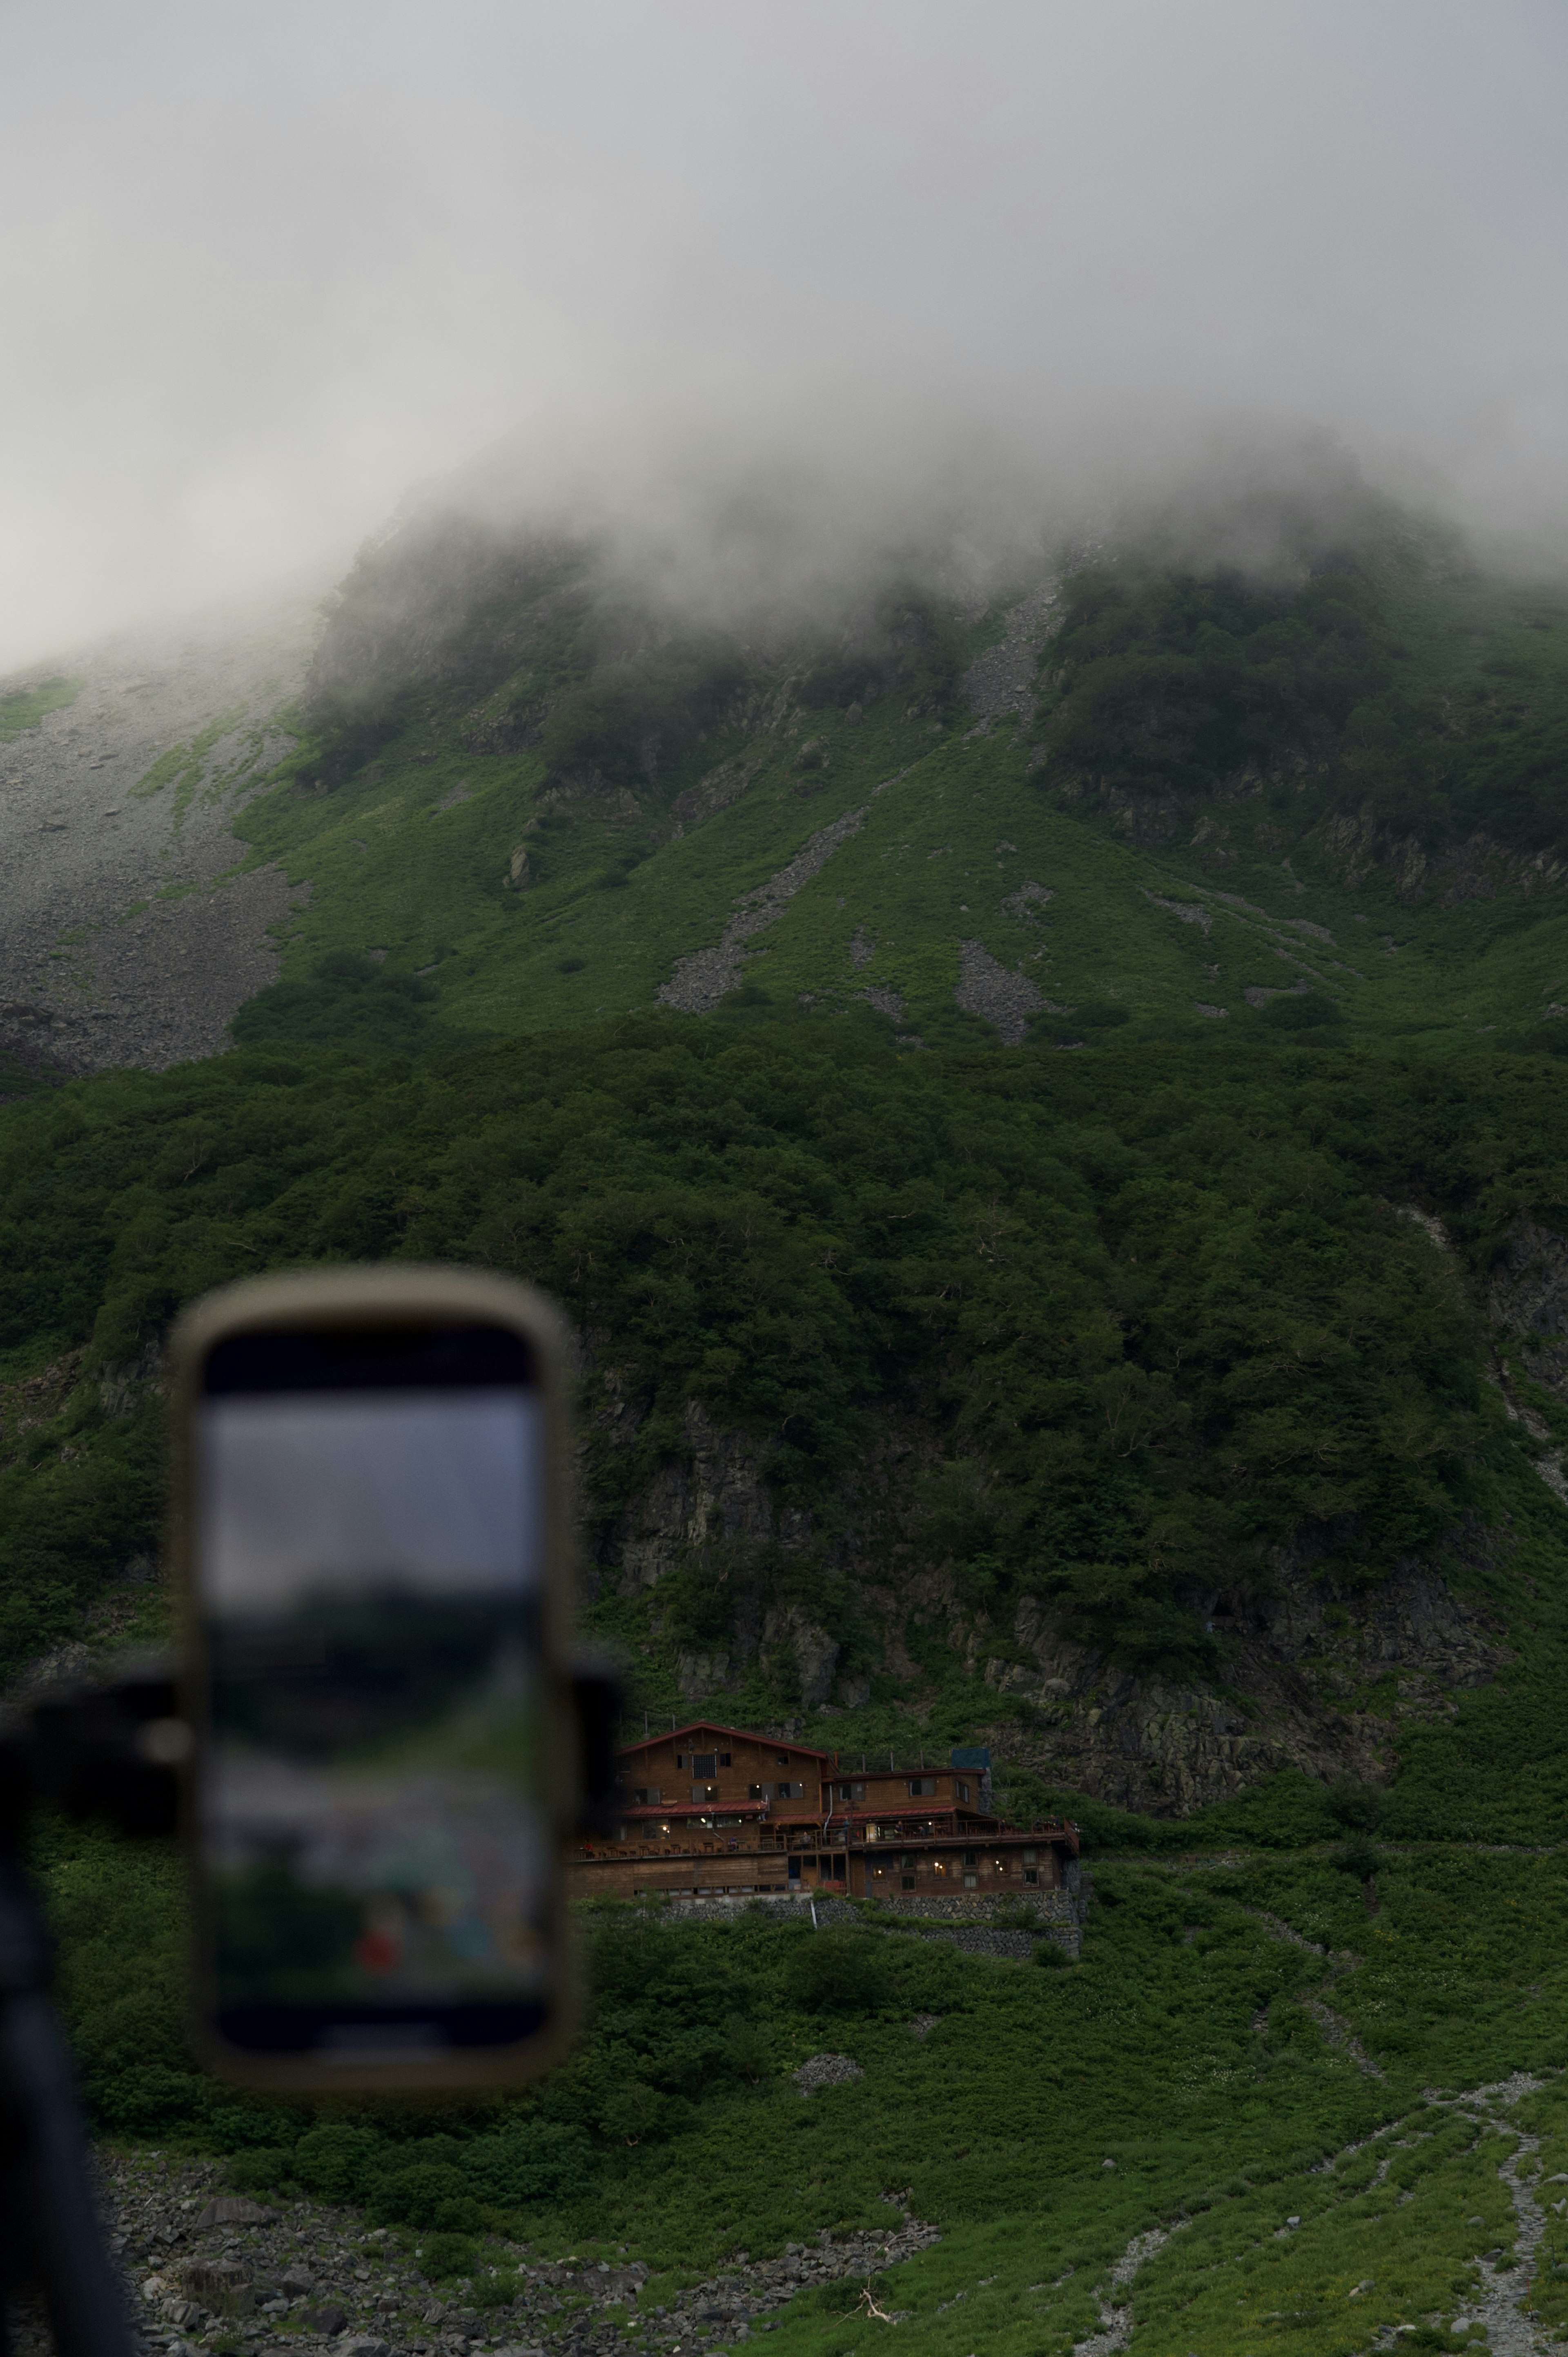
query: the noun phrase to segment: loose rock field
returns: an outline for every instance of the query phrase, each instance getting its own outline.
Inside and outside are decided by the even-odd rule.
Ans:
[[[872,2282],[881,2271],[940,2239],[890,2194],[905,2222],[895,2233],[828,2237],[756,2262],[745,2250],[712,2278],[677,2290],[633,2255],[545,2261],[526,2244],[486,2240],[478,2275],[432,2283],[420,2269],[421,2237],[368,2226],[359,2213],[306,2199],[263,2203],[225,2192],[220,2164],[140,2152],[103,2159],[103,2187],[111,2245],[124,2272],[128,2307],[142,2350],[196,2357],[597,2357],[612,2349],[656,2352],[729,2351],[774,2328],[779,2312],[802,2291],[844,2278]],[[41,2357],[49,2341],[40,2312],[18,2319],[17,2357]]]

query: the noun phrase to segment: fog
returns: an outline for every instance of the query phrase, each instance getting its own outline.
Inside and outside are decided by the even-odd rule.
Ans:
[[[1276,447],[1327,449],[1397,495],[1450,513],[1514,562],[1557,565],[1568,550],[1567,18],[1555,5],[1244,0],[658,0],[242,5],[11,5],[0,100],[0,673],[133,621],[262,597],[318,595],[405,495],[504,443],[513,487],[549,512],[611,516],[700,581],[714,514],[746,512],[757,563],[781,519],[800,576],[937,514],[993,550],[1202,473],[1219,482]]]

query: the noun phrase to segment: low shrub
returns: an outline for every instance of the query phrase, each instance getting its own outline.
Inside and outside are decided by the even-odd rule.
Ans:
[[[438,2232],[429,2236],[415,2255],[423,2273],[433,2283],[465,2276],[472,2276],[478,2263],[476,2246],[464,2235],[455,2232]]]
[[[874,2013],[883,2001],[886,1989],[886,1964],[881,1943],[865,1933],[827,1932],[801,1940],[785,1969],[785,1988],[789,2002],[804,2011],[854,2014]]]

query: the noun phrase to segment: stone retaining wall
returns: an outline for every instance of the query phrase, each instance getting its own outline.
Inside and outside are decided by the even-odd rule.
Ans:
[[[810,1924],[809,1900],[816,1894],[810,1889],[799,1891],[747,1895],[663,1898],[650,1893],[664,1920],[732,1921],[755,1909],[763,1909],[777,1915],[780,1921],[796,1916]],[[819,1919],[827,1906],[844,1906],[842,1900],[818,1900]]]
[[[1068,1887],[1032,1893],[1027,1903],[1038,1916],[1038,1929],[994,1923],[998,1910],[1017,1908],[1016,1896],[895,1894],[878,1902],[877,1913],[898,1915],[922,1926],[918,1936],[943,1940],[967,1953],[1015,1960],[1031,1959],[1039,1938],[1049,1938],[1074,1962],[1079,1953],[1080,1929],[1091,1895],[1091,1886],[1075,1866],[1069,1868]],[[779,1921],[811,1921],[813,1911],[818,1926],[865,1924],[866,1916],[860,1903],[806,1887],[789,1894],[672,1899],[662,1902],[660,1911],[666,1920],[730,1921],[757,1907],[766,1909]]]

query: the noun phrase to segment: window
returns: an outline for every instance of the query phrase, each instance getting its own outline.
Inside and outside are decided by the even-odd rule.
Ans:
[[[966,1873],[963,1878],[963,1886],[965,1889],[973,1889],[977,1888],[977,1876],[972,1873]]]
[[[677,1771],[682,1770],[687,1763],[683,1755],[676,1754],[675,1764]]]
[[[847,1876],[847,1857],[842,1852],[837,1854],[830,1860],[824,1860],[824,1867],[834,1878],[843,1879]]]
[[[914,1874],[904,1874],[901,1878],[901,1886],[903,1889],[912,1891],[916,1886]]]
[[[718,1765],[723,1768],[729,1768],[732,1764],[732,1754],[728,1752],[722,1752],[717,1755]]]
[[[916,1864],[914,1857],[910,1855],[905,1855],[900,1857],[899,1863],[901,1870],[908,1872],[912,1872]]]
[[[966,1850],[964,1854],[963,1862],[965,1868],[971,1868],[976,1867],[978,1863],[977,1852],[973,1850]]]
[[[843,1783],[840,1789],[841,1799],[846,1803],[855,1801],[863,1801],[865,1796],[865,1785],[862,1782]]]
[[[775,1784],[775,1797],[779,1800],[798,1800],[803,1798],[805,1790],[803,1782],[781,1782]]]
[[[962,1801],[968,1802],[971,1796],[969,1784],[965,1781],[961,1781],[956,1783],[956,1790],[957,1797]]]
[[[691,1797],[693,1803],[703,1804],[716,1801],[719,1796],[717,1784],[693,1782],[691,1787]]]
[[[777,1764],[782,1767],[788,1767],[790,1763],[790,1756],[788,1752],[776,1755]]]
[[[642,1787],[634,1789],[633,1798],[637,1805],[656,1807],[661,1804],[661,1787]]]
[[[1026,1866],[1034,1866],[1037,1864],[1037,1852],[1036,1848],[1029,1847],[1023,1850],[1023,1861]]]
[[[935,1795],[937,1789],[937,1781],[934,1777],[919,1776],[908,1779],[908,1792],[912,1796],[921,1796]]]
[[[1038,1872],[1036,1868],[1026,1867],[1024,1871],[1024,1879],[1026,1885],[1038,1885]]]
[[[694,1777],[711,1779],[715,1775],[717,1763],[716,1755],[713,1753],[692,1755],[692,1772]]]
[[[766,1798],[766,1789],[762,1784],[754,1784],[747,1785],[747,1797],[751,1800],[762,1800]]]

